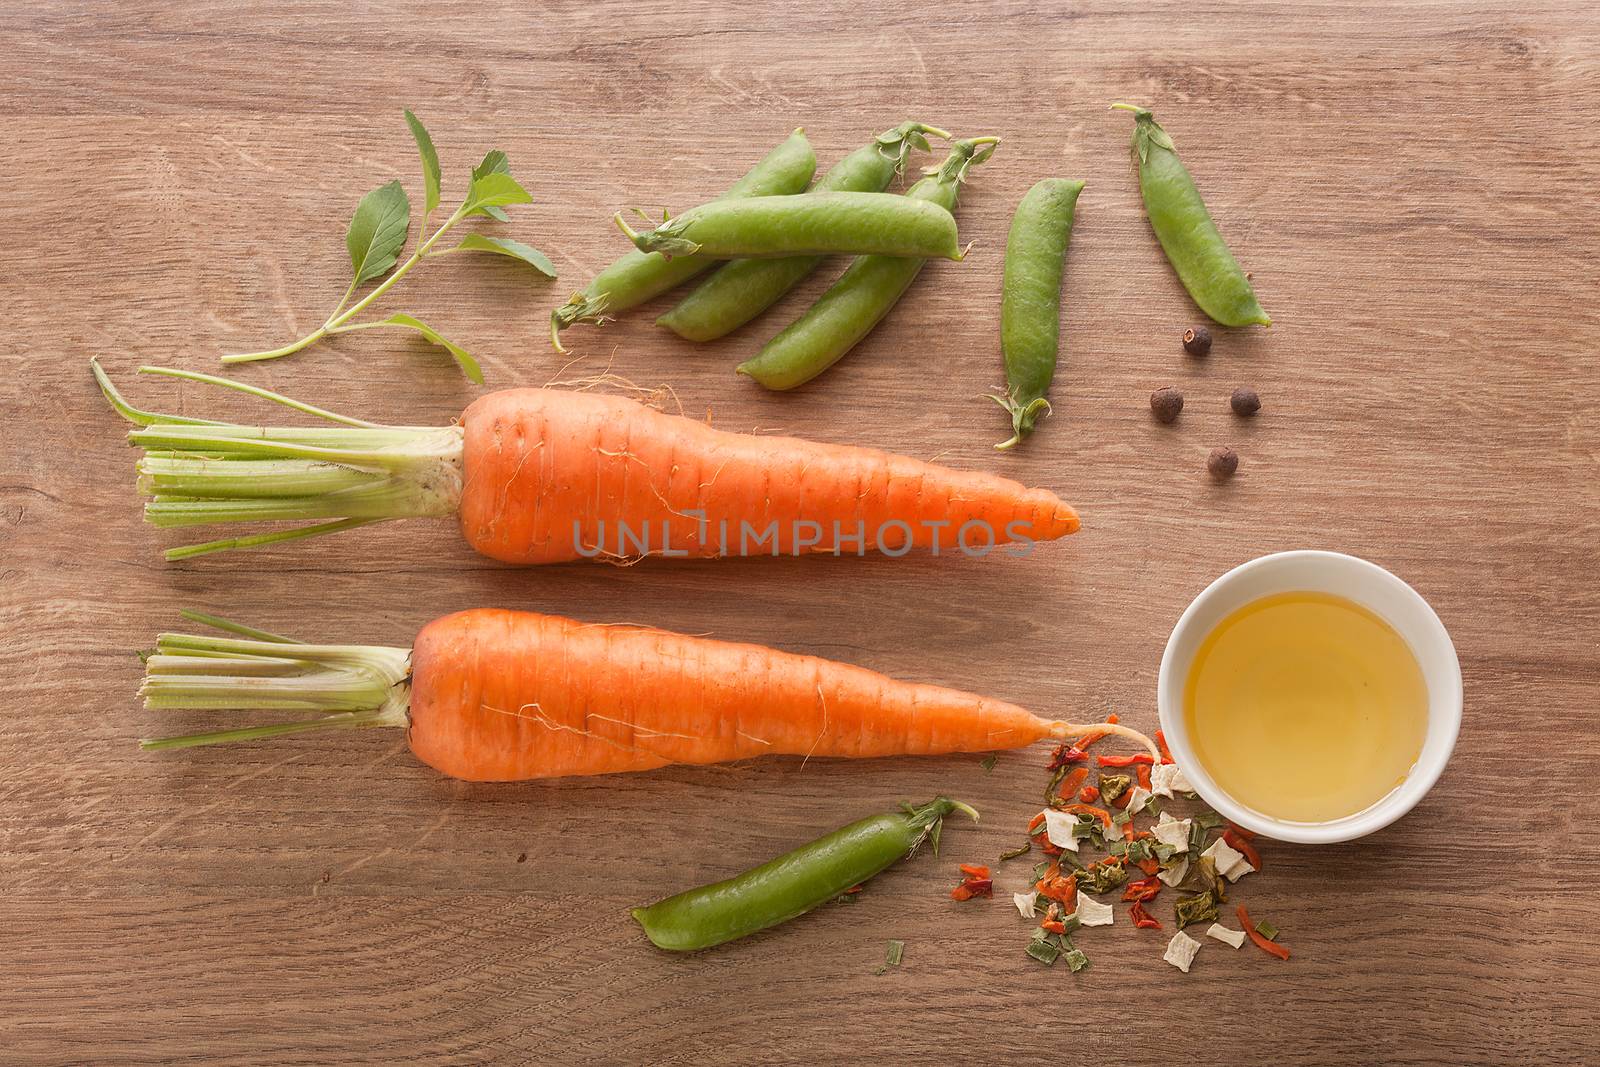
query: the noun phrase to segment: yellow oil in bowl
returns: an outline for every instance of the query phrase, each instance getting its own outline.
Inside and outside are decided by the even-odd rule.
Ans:
[[[1294,592],[1260,598],[1225,617],[1204,639],[1189,669],[1184,696],[1185,723],[1195,755],[1219,787],[1239,802],[1275,819],[1308,823],[1326,822],[1362,812],[1403,782],[1420,754],[1427,728],[1428,694],[1422,672],[1407,642],[1379,616],[1350,600],[1324,593]]]

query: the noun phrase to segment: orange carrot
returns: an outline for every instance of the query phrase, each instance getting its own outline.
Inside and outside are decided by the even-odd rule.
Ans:
[[[147,747],[180,747],[339,727],[404,726],[414,755],[444,774],[475,781],[507,781],[649,769],[672,763],[706,764],[766,755],[855,757],[988,751],[1080,734],[1086,725],[1039,718],[1016,705],[936,686],[900,682],[858,667],[746,644],[715,641],[635,626],[585,624],[550,615],[475,609],[439,618],[420,631],[412,650],[366,646],[306,645],[208,617],[198,618],[248,639],[163,635],[146,664],[145,694],[149,708],[289,708],[328,712],[321,718],[147,742]],[[1144,736],[1118,725],[1112,729],[1151,746]]]
[[[465,410],[457,427],[379,427],[245,386],[187,372],[161,372],[247,390],[347,424],[335,427],[257,428],[142,412],[127,403],[96,365],[101,387],[118,411],[139,426],[128,437],[147,452],[139,467],[148,519],[160,526],[299,520],[313,525],[174,549],[169,559],[270,543],[396,518],[457,515],[463,536],[477,552],[509,563],[538,564],[589,558],[626,562],[646,556],[691,557],[883,552],[894,556],[914,548],[987,555],[996,545],[1058,539],[1079,529],[1078,515],[1053,493],[991,474],[959,471],[871,449],[725,431],[621,397],[557,389],[512,389],[483,396]]]

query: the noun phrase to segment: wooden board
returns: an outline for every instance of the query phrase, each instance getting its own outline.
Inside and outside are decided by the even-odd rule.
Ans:
[[[1600,238],[1600,27],[1590,3],[800,5],[641,3],[358,5],[8,4],[0,81],[0,283],[10,341],[0,412],[0,1059],[9,1062],[786,1062],[1185,1056],[1281,1063],[1574,1063],[1594,1059],[1596,807],[1600,490],[1595,250]],[[187,604],[326,639],[402,644],[429,618],[474,604],[519,607],[751,640],[1009,698],[1037,709],[1154,724],[1155,669],[1171,623],[1208,580],[1244,559],[1296,546],[1350,550],[1396,570],[1432,601],[1455,636],[1467,684],[1466,721],[1451,768],[1413,816],[1343,848],[1274,847],[1239,895],[1284,930],[1292,962],[1209,944],[1188,977],[1159,962],[1165,935],[1118,926],[1080,937],[1094,964],[1078,977],[1024,958],[1026,927],[1005,902],[951,903],[956,861],[993,859],[1039,805],[1045,747],[980,761],[772,762],[519,786],[475,787],[437,778],[383,732],[150,757],[131,740],[172,726],[137,706],[140,649]],[[151,405],[261,417],[245,400],[133,376],[141,362],[215,371],[219,352],[279,343],[312,328],[345,285],[342,229],[359,194],[397,175],[418,189],[403,106],[427,120],[445,160],[448,198],[483,151],[504,147],[538,200],[505,231],[550,251],[562,273],[553,285],[510,263],[443,260],[418,272],[384,306],[420,314],[482,356],[494,387],[610,371],[675,394],[719,425],[870,444],[1052,487],[1082,508],[1084,532],[1025,559],[769,560],[509,570],[469,554],[446,523],[400,523],[312,544],[164,566],[158,552],[177,539],[140,523],[129,452],[85,365],[94,354]],[[665,300],[604,330],[575,330],[567,369],[543,340],[548,309],[622,249],[607,216],[628,205],[682,208],[717,191],[794,125],[806,125],[823,165],[907,116],[1006,140],[964,195],[968,262],[933,264],[890,321],[837,370],[795,395],[765,395],[730,370],[827,279],[735,339],[694,349],[650,326]],[[624,908],[749,866],[864,812],[942,791],[973,801],[986,816],[844,906],[697,959],[668,958],[644,944]],[[1070,258],[1055,417],[1025,450],[995,454],[999,267],[1010,207],[1044,174],[1087,179]],[[1198,319],[1142,222],[1117,98],[1156,106],[1277,322],[1270,332],[1223,332],[1209,361],[1185,359],[1178,335]],[[241,376],[381,421],[445,422],[474,395],[435,349],[362,333]],[[1172,382],[1189,397],[1178,426],[1152,423],[1147,394]],[[1239,477],[1212,485],[1203,458],[1219,442],[1241,452]],[[1225,407],[1236,384],[1260,390],[1262,415],[1241,425]],[[889,937],[907,941],[904,966],[875,976]]]

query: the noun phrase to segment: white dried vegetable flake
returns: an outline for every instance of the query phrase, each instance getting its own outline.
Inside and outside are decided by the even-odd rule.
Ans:
[[[1154,795],[1172,798],[1175,791],[1192,792],[1192,786],[1177,764],[1156,764],[1151,771],[1152,784],[1151,789]]]
[[[1046,837],[1050,844],[1074,853],[1078,852],[1078,839],[1073,836],[1073,828],[1078,822],[1076,815],[1047,808],[1043,813],[1045,817]]]
[[[1214,922],[1205,932],[1207,936],[1231,945],[1232,947],[1239,948],[1246,939],[1246,935],[1243,931],[1230,929]]]
[[[1152,825],[1151,832],[1156,840],[1172,847],[1176,852],[1187,852],[1191,828],[1191,819],[1176,820],[1169,817]]]
[[[1032,919],[1036,917],[1036,911],[1035,907],[1038,896],[1036,890],[1025,893],[1013,893],[1013,900],[1020,914],[1024,918]]]
[[[1140,786],[1136,786],[1131,790],[1125,810],[1132,814],[1137,814],[1142,811],[1154,794]]]
[[[1216,870],[1232,883],[1240,877],[1255,870],[1240,852],[1231,847],[1223,838],[1219,837],[1201,855],[1212,859]]]
[[[1189,866],[1189,858],[1185,855],[1172,867],[1161,870],[1158,874],[1158,878],[1169,887],[1176,887],[1186,876]]]
[[[1190,937],[1180,930],[1173,936],[1162,959],[1185,973],[1189,972],[1193,960],[1202,946],[1201,942]]]
[[[1112,925],[1114,921],[1114,911],[1111,905],[1099,902],[1087,896],[1081,890],[1077,893],[1075,912],[1081,925],[1086,927]]]

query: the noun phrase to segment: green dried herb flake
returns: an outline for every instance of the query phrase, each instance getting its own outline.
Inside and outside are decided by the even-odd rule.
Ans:
[[[1060,949],[1051,941],[1045,939],[1035,938],[1027,946],[1025,950],[1028,956],[1048,966],[1053,966],[1061,954]]]
[[[1109,804],[1121,797],[1131,787],[1132,779],[1127,775],[1109,775],[1102,773],[1098,779],[1101,798],[1104,803]]]
[[[1181,899],[1175,907],[1175,916],[1179,930],[1198,922],[1218,920],[1219,914],[1217,901],[1214,895],[1209,892]]]

